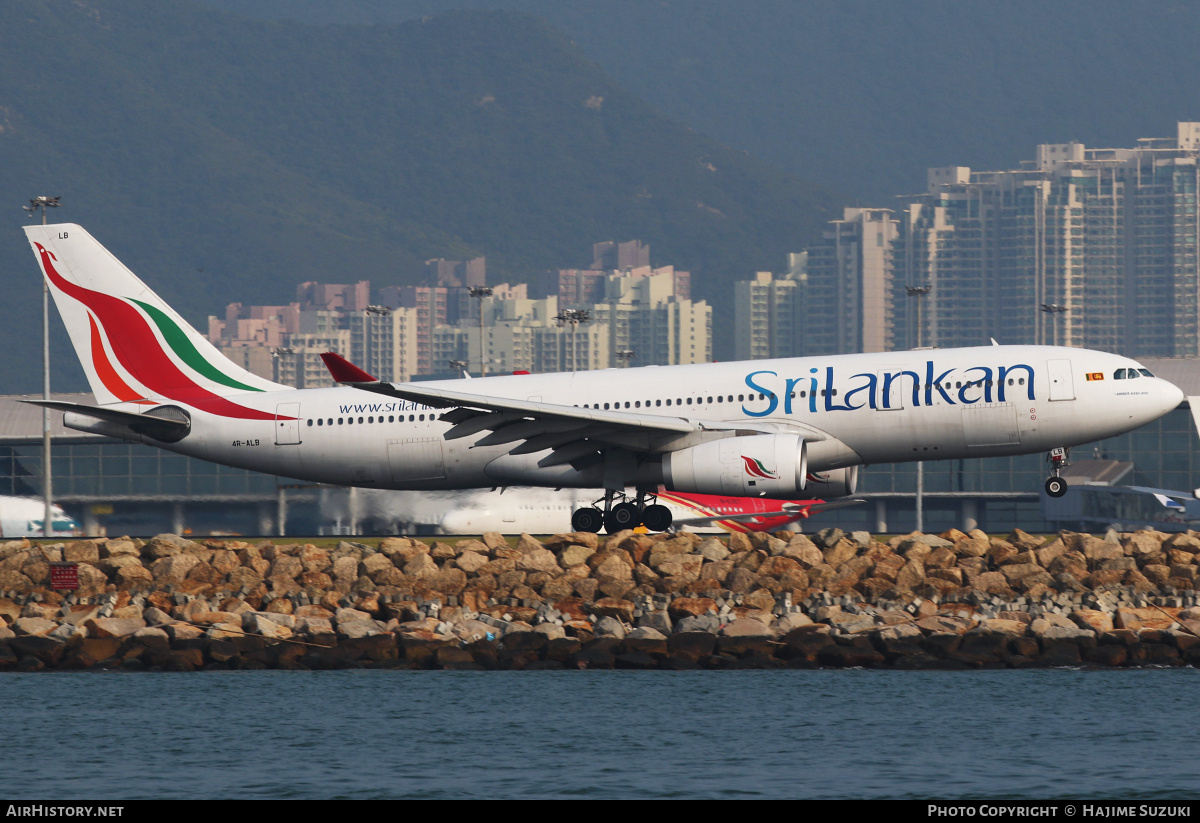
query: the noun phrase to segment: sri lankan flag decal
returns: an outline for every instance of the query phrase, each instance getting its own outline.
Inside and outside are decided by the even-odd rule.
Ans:
[[[1104,372],[1092,372],[1086,374],[1086,381],[1100,381],[1104,379]]]

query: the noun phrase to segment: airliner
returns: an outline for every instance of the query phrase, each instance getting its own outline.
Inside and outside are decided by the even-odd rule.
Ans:
[[[506,487],[501,489],[430,492],[378,490],[358,493],[355,505],[358,517],[421,534],[436,533],[455,535],[479,534],[484,532],[552,534],[570,531],[572,512],[605,496],[602,489],[553,489],[533,487]],[[672,512],[671,530],[711,534],[766,532],[792,527],[812,514],[864,502],[861,498],[830,502],[814,499],[780,501],[767,498],[691,494],[659,490],[656,501]],[[349,500],[322,496],[323,516],[340,524],[349,518]]]
[[[670,528],[672,512],[656,500],[657,491],[784,499],[809,495],[826,499],[854,495],[860,465],[1047,452],[1050,462],[1046,493],[1059,497],[1067,490],[1060,474],[1071,447],[1128,432],[1167,414],[1185,399],[1181,391],[1128,357],[1091,350],[1050,346],[1006,345],[812,357],[408,383],[380,381],[333,352],[323,355],[338,387],[299,390],[261,378],[233,364],[78,224],[25,227],[26,234],[91,385],[97,405],[29,400],[63,412],[66,427],[152,445],[211,462],[311,481],[358,487],[427,490],[523,485],[605,488],[603,504],[579,508],[571,518],[576,531]]]
[[[45,534],[44,525],[45,505],[43,499],[12,496],[0,496],[0,537],[6,538],[21,537],[40,537]],[[80,525],[57,504],[52,504],[51,509],[53,534],[57,537],[82,537],[84,533]]]

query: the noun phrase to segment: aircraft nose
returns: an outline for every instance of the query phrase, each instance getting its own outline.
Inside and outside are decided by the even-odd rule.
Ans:
[[[1162,399],[1162,411],[1164,414],[1175,409],[1186,399],[1183,391],[1173,384],[1165,380],[1160,380],[1160,395]]]

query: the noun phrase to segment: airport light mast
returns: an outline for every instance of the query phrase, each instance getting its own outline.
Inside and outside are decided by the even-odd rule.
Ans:
[[[916,300],[916,315],[917,349],[923,348],[922,342],[923,338],[922,317],[921,311],[923,300],[931,291],[931,285],[927,284],[920,286],[906,286],[906,295]],[[923,461],[917,461],[915,505],[916,529],[919,533],[924,531],[923,516]]]
[[[571,338],[572,372],[576,372],[576,351],[577,347],[576,332],[578,325],[590,322],[591,316],[589,310],[575,309],[566,309],[554,317],[558,326],[571,325]]]
[[[1046,303],[1041,303],[1040,310],[1050,316],[1051,335],[1050,345],[1059,345],[1057,337],[1057,316],[1068,311],[1068,307],[1063,305]],[[1045,343],[1045,330],[1043,325],[1042,334],[1042,342]]]
[[[489,297],[493,295],[493,288],[489,286],[472,286],[468,288],[468,294],[478,302],[479,320],[480,364],[481,368],[480,373],[481,377],[486,375],[486,360],[484,336],[484,318],[482,306],[482,301],[484,297]]]
[[[44,507],[43,532],[45,537],[53,537],[51,448],[49,408],[43,406],[43,485]],[[49,338],[49,295],[47,282],[43,277],[42,304],[43,381],[44,400],[50,401]],[[47,224],[46,209],[61,206],[60,197],[39,196],[31,199],[29,205],[23,207],[33,218],[40,210],[43,226]]]

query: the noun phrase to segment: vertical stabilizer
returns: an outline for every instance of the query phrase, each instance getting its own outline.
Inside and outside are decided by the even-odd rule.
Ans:
[[[218,398],[289,388],[257,376],[231,362],[80,226],[71,223],[24,228],[99,404],[125,402],[154,405],[170,400],[202,406],[224,406]]]

